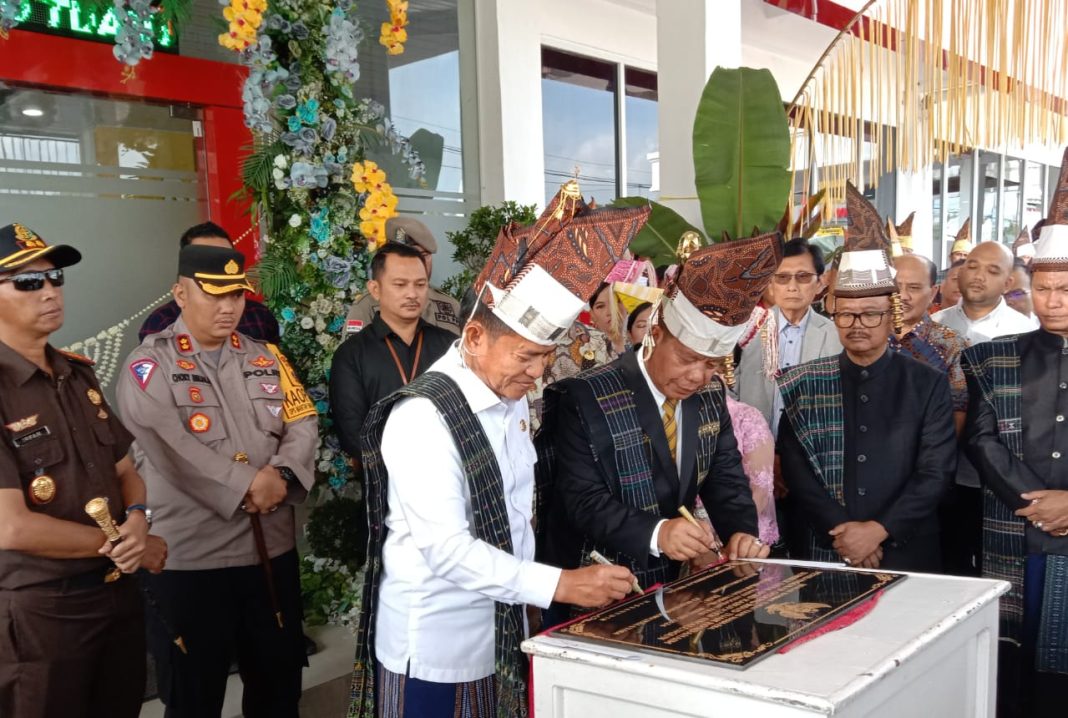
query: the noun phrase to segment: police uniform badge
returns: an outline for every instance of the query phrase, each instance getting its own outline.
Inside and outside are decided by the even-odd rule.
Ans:
[[[110,417],[107,411],[101,407],[98,411],[97,414],[98,419],[102,420],[106,420]]]
[[[279,389],[279,385],[270,383],[260,383],[260,387],[263,392],[270,395],[274,395],[278,393]]]
[[[91,404],[95,406],[100,406],[104,400],[101,395],[95,388],[89,388],[86,392],[87,397]]]
[[[189,397],[192,402],[197,403],[203,403],[204,399],[201,391],[199,387],[193,386],[189,388]]]
[[[190,360],[180,359],[176,361],[177,367],[186,371],[191,371],[196,369],[196,364]]]
[[[37,474],[31,482],[28,491],[29,497],[32,503],[36,505],[42,505],[50,503],[55,498],[56,492],[56,484],[53,478],[45,474],[39,470]]]
[[[249,360],[250,364],[259,368],[265,368],[274,366],[276,362],[272,359],[261,355]]]
[[[185,354],[192,353],[193,349],[192,338],[187,334],[180,334],[175,337],[175,343],[178,351]]]
[[[130,364],[129,368],[135,380],[141,389],[145,390],[155,370],[158,366],[156,362],[150,359],[142,359],[134,362]]]
[[[11,432],[16,433],[24,431],[37,425],[39,415],[32,415],[7,424],[4,426]]]
[[[235,349],[241,349],[242,345],[239,336],[235,333],[230,334],[230,342],[231,346]]]
[[[191,415],[188,422],[191,431],[195,433],[203,433],[208,431],[211,427],[211,421],[209,417],[202,413],[198,412]]]

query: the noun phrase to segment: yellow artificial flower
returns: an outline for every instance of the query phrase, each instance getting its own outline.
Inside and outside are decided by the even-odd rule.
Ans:
[[[375,249],[383,244],[385,240],[385,221],[379,221],[371,220],[369,221],[364,221],[360,223],[360,232],[368,242],[370,249]]]
[[[362,193],[380,190],[386,179],[385,172],[380,169],[377,164],[371,161],[354,163],[352,170],[351,180],[357,192]]]
[[[236,51],[240,51],[252,45],[256,40],[256,31],[261,26],[263,19],[263,12],[267,7],[265,0],[231,0],[230,6],[223,9],[223,17],[229,24],[229,32],[219,35],[219,42],[223,47]]]

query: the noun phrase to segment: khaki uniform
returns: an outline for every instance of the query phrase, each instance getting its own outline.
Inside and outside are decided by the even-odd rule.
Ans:
[[[463,324],[458,301],[441,291],[431,287],[428,292],[428,303],[422,314],[422,318],[428,323],[459,335]],[[348,313],[345,332],[350,335],[370,326],[370,325],[380,306],[370,293],[364,293],[355,300]]]
[[[249,517],[240,507],[258,468],[268,464],[291,468],[301,485],[291,485],[288,498],[277,511],[261,515],[268,553],[273,558],[295,548],[294,504],[303,501],[314,480],[313,467],[317,438],[317,415],[299,383],[287,388],[288,362],[265,345],[235,332],[223,346],[215,365],[189,333],[181,317],[171,327],[150,336],[128,357],[117,386],[118,409],[137,440],[138,469],[145,481],[154,516],[153,530],[169,542],[168,570],[203,570],[259,564]],[[248,454],[248,464],[234,461],[238,453]]]

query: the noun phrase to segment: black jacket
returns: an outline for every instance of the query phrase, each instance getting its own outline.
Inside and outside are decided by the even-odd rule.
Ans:
[[[726,541],[737,531],[757,536],[757,518],[749,483],[743,471],[721,384],[704,391],[713,393],[720,427],[713,454],[699,462],[710,467],[699,488],[696,450],[699,426],[698,409],[701,400],[695,395],[681,402],[682,420],[678,449],[681,453],[682,481],[670,454],[659,409],[639,368],[637,354],[628,351],[610,365],[633,392],[654,480],[659,516],[630,506],[618,499],[620,483],[607,421],[583,375],[550,385],[545,391],[545,412],[538,442],[551,442],[553,461],[551,497],[547,510],[547,524],[539,547],[546,560],[567,569],[580,566],[584,537],[624,554],[644,570],[654,560],[649,551],[652,533],[660,519],[677,518],[679,505],[693,509],[698,492],[721,538]]]
[[[453,333],[430,324],[420,318],[419,329],[423,336],[419,360],[414,372],[412,367],[418,342],[418,333],[410,346],[405,344],[376,312],[370,325],[344,341],[334,354],[330,375],[330,397],[331,413],[342,448],[351,457],[358,460],[361,455],[359,437],[364,421],[373,405],[405,384],[386,342],[388,338],[410,380],[422,373],[447,351],[456,338]]]
[[[957,454],[950,391],[946,375],[905,355],[889,350],[868,368],[853,364],[843,352],[840,356],[844,424],[843,487],[844,506],[834,499],[813,471],[786,412],[777,438],[782,474],[789,490],[789,545],[792,556],[807,559],[810,540],[814,535],[818,545],[829,550],[833,548],[829,530],[847,521],[878,521],[887,531],[882,567],[895,570],[940,571],[941,561],[937,507],[955,472]]]

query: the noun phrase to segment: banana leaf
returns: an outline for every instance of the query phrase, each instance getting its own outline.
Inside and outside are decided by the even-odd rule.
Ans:
[[[703,244],[707,244],[703,232],[689,223],[680,215],[672,209],[643,197],[625,197],[617,199],[610,204],[614,207],[637,207],[649,205],[652,209],[648,221],[631,242],[630,249],[634,255],[650,259],[655,266],[668,265],[677,263],[676,251],[680,239],[685,232],[693,231],[701,235]]]
[[[717,238],[726,233],[733,238],[745,236],[754,226],[765,232],[774,229],[781,218],[791,189],[790,160],[790,142],[787,119],[778,87],[770,71],[763,69],[718,67],[712,73],[702,95],[694,122],[693,139],[696,188],[707,236]]]

